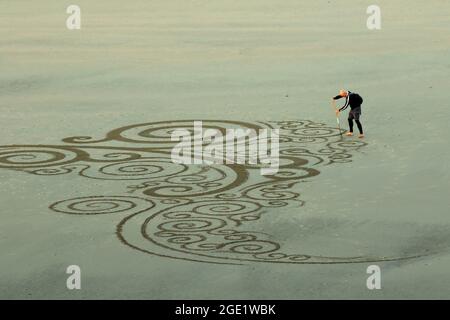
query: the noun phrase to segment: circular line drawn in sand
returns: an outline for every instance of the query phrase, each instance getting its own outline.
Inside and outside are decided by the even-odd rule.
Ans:
[[[152,208],[156,205],[153,202],[147,199],[137,197],[125,196],[93,196],[89,197],[83,197],[70,199],[56,202],[51,205],[50,209],[57,212],[69,214],[86,215],[90,215],[107,214],[127,212],[129,214],[134,212],[137,213],[143,212]]]
[[[126,215],[116,227],[116,234],[121,243],[140,252],[168,258],[219,264],[272,263],[307,264],[357,263],[408,259],[421,255],[392,256],[331,256],[315,255],[304,248],[301,253],[286,252],[284,243],[277,242],[273,236],[256,229],[252,226],[264,216],[270,216],[271,209],[285,207],[299,208],[305,205],[305,199],[301,199],[298,186],[320,174],[320,168],[353,161],[351,155],[367,145],[364,141],[342,139],[341,130],[308,120],[249,122],[221,120],[203,120],[203,127],[216,129],[223,133],[228,129],[279,129],[280,164],[279,171],[273,175],[261,175],[259,165],[217,164],[211,166],[176,164],[171,161],[170,150],[175,144],[171,139],[171,131],[181,128],[193,132],[194,120],[176,120],[130,125],[112,130],[100,139],[84,136],[65,138],[62,145],[20,145],[0,146],[0,169],[13,169],[40,176],[55,176],[75,174],[85,178],[108,181],[123,184],[124,195],[89,195],[55,202],[48,207],[58,213],[82,215],[121,214]]]

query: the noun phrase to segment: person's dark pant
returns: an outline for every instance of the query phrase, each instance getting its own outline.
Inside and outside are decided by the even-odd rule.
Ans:
[[[351,110],[350,110],[348,119],[349,127],[349,131],[352,132],[353,132],[353,119],[354,119],[357,125],[360,134],[363,134],[363,130],[361,122],[359,120],[361,113],[361,109],[359,108],[355,108]]]

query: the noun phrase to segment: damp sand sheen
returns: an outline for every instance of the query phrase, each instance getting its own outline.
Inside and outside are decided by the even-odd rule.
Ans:
[[[8,299],[76,298],[191,299],[448,298],[450,227],[448,192],[449,188],[448,109],[450,4],[431,0],[426,7],[417,1],[378,2],[382,12],[382,30],[370,31],[365,27],[366,5],[345,1],[338,7],[324,0],[311,3],[264,1],[233,2],[134,1],[125,6],[122,1],[77,1],[82,10],[82,30],[70,31],[65,28],[65,7],[53,1],[0,3],[0,39],[1,53],[0,217],[0,297]],[[275,176],[264,176],[253,165],[186,165],[170,162],[170,130],[192,127],[194,119],[219,130],[242,128],[280,128],[280,168]],[[343,87],[359,93],[364,99],[362,117],[366,138],[341,137],[329,100]],[[365,288],[366,268],[373,263],[381,266],[383,289],[375,292]],[[67,290],[65,269],[72,264],[81,266],[82,290]],[[347,128],[345,111],[339,119],[342,131]]]

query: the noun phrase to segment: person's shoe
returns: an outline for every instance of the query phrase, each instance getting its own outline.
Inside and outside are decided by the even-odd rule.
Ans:
[[[364,134],[361,134],[357,137],[361,138],[364,138]]]
[[[344,135],[349,136],[353,136],[353,132],[348,132]]]

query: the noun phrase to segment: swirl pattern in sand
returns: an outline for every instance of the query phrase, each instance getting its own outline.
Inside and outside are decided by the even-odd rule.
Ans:
[[[258,130],[276,128],[280,130],[280,168],[276,174],[264,176],[260,174],[259,165],[215,164],[210,166],[177,164],[171,161],[170,152],[175,144],[171,139],[171,131],[181,128],[193,132],[193,121],[180,120],[137,124],[114,129],[101,138],[82,136],[65,138],[62,145],[18,145],[0,146],[0,169],[13,169],[40,176],[78,175],[86,178],[120,183],[123,187],[123,194],[110,195],[106,192],[63,200],[50,204],[49,208],[54,212],[75,215],[100,215],[111,214],[124,216],[116,228],[116,235],[124,245],[141,252],[170,258],[211,263],[238,264],[254,262],[299,264],[306,263],[349,263],[404,259],[410,256],[383,257],[361,256],[336,257],[315,255],[311,252],[286,252],[284,245],[253,225],[264,216],[270,219],[271,212],[280,207],[303,207],[308,199],[299,199],[302,182],[309,181],[321,173],[319,169],[331,165],[352,161],[352,153],[357,152],[367,144],[362,141],[343,139],[338,129],[307,120],[258,122],[203,120],[204,128],[212,128],[221,131],[237,128]]]

